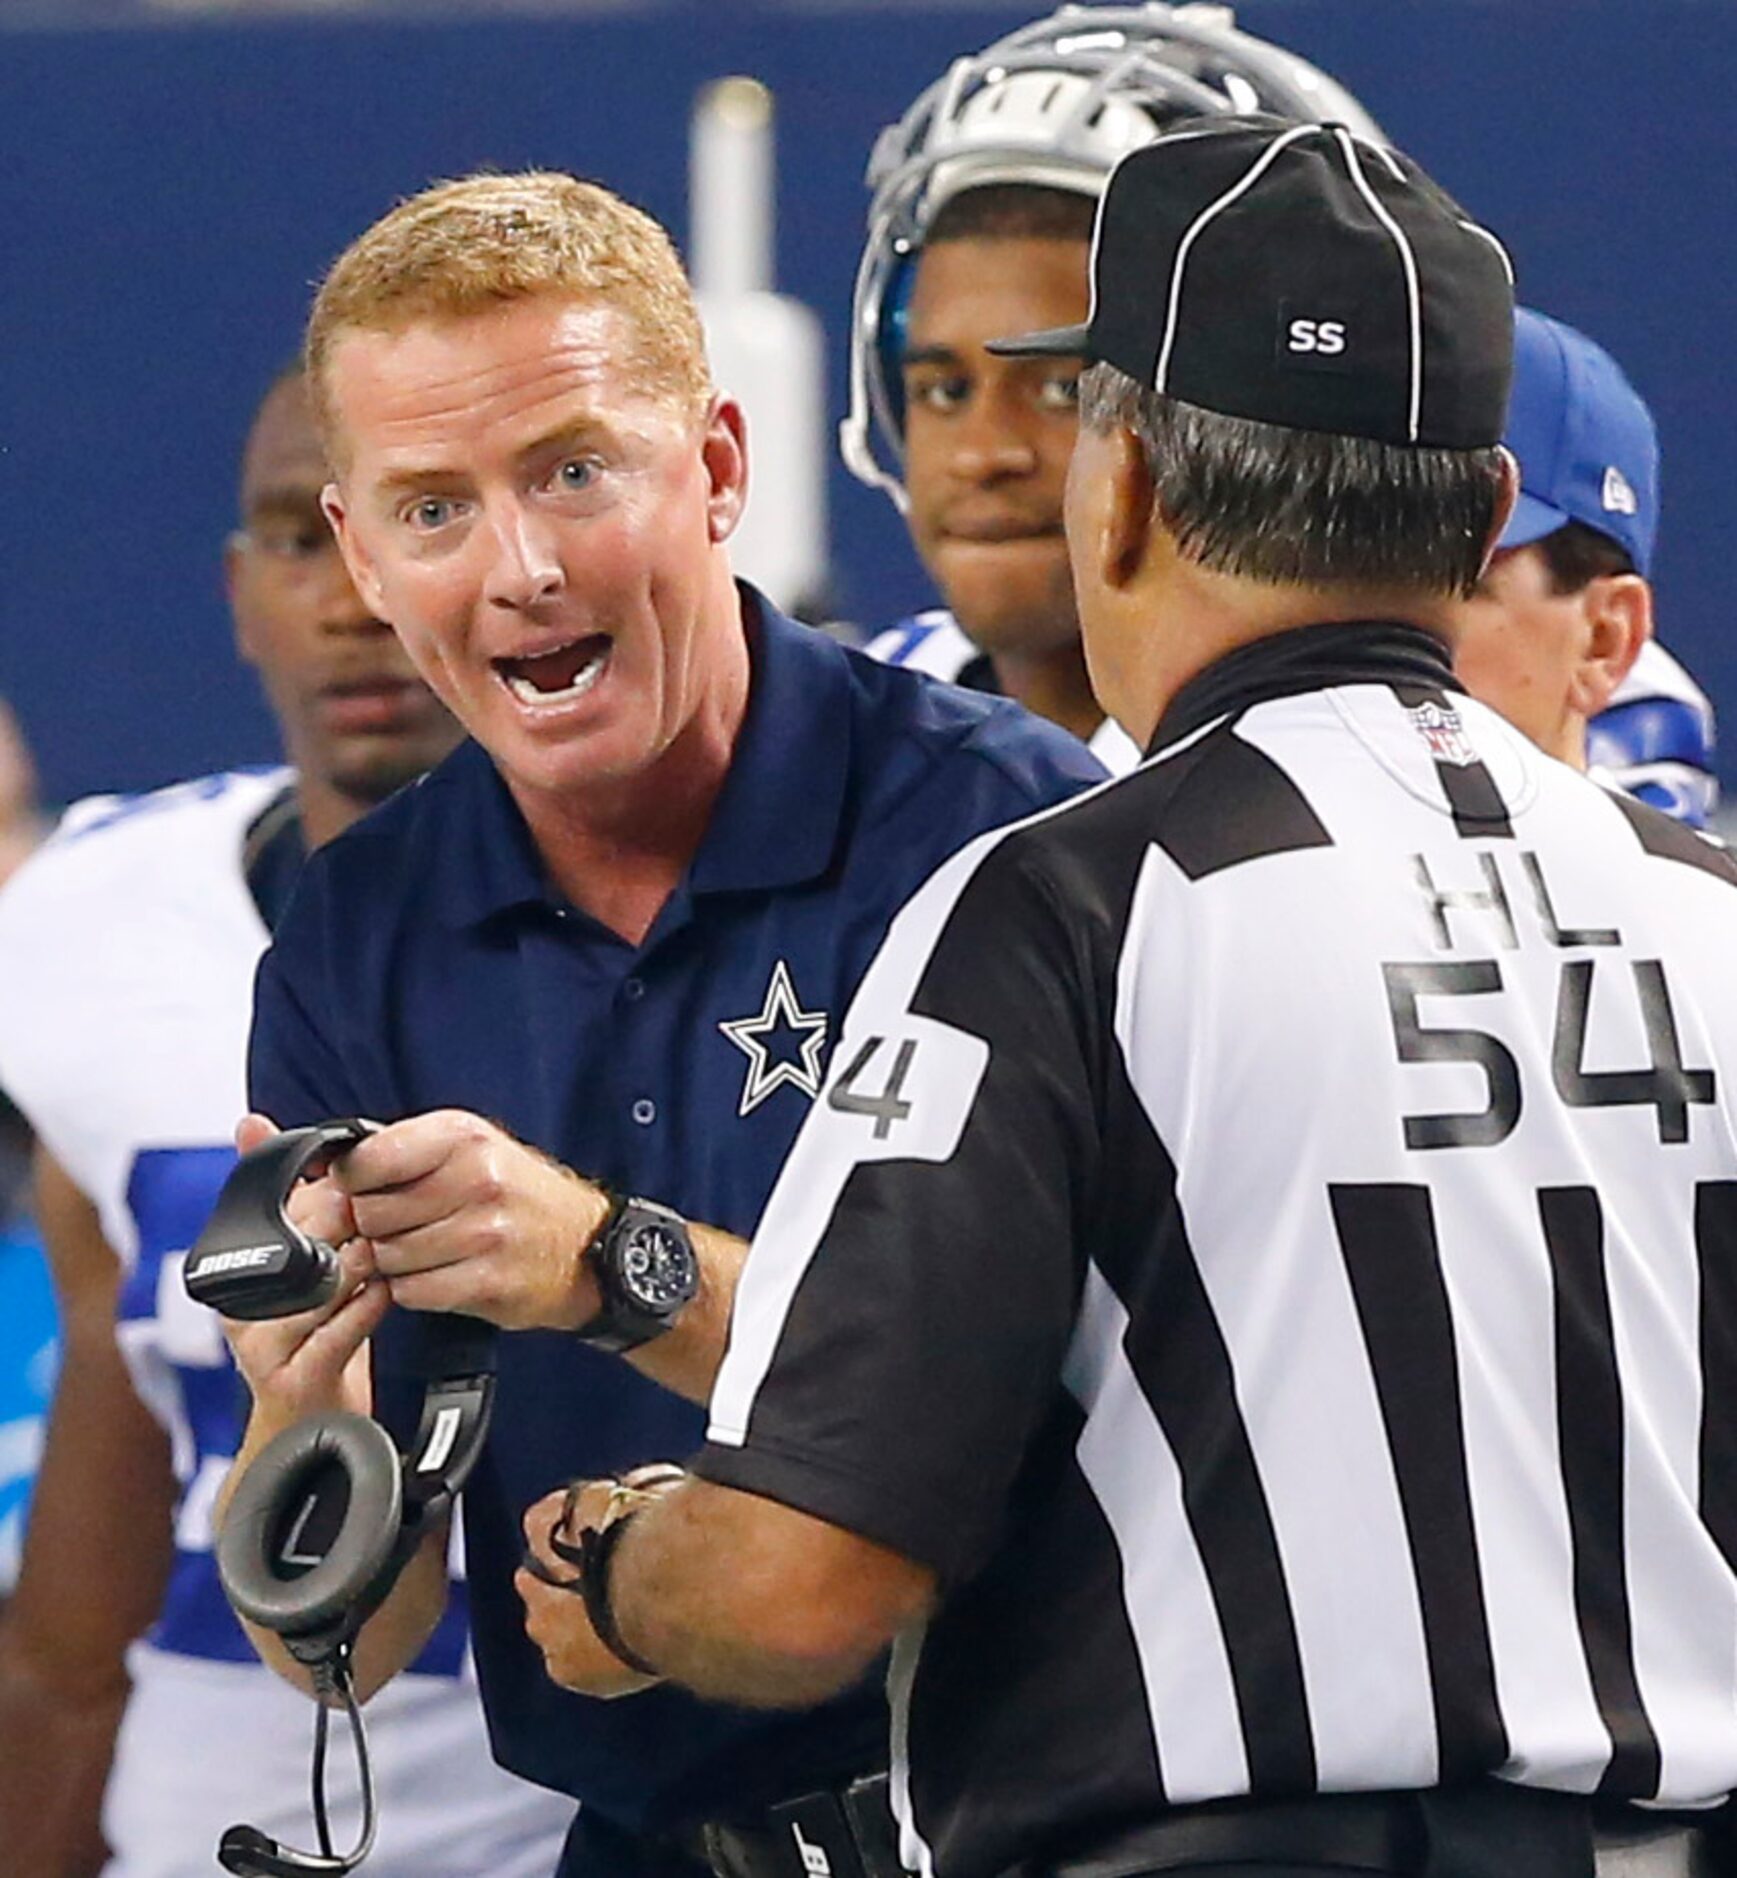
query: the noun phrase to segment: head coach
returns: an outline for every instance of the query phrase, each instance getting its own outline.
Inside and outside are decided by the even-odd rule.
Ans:
[[[947,1878],[1376,1872],[1548,1878],[1710,1871],[1705,1812],[1737,1782],[1736,1458],[1737,1154],[1729,1103],[1737,870],[1701,837],[1551,761],[1454,682],[1443,620],[1477,579],[1513,497],[1500,439],[1511,361],[1512,290],[1501,248],[1408,161],[1333,127],[1255,120],[1183,129],[1122,160],[1099,211],[1090,324],[1013,343],[1088,358],[1065,513],[1089,662],[1105,706],[1150,748],[1131,776],[961,851],[900,914],[847,1019],[832,1074],[775,1193],[743,1274],[706,1444],[684,1481],[650,1504],[599,1485],[572,1505],[596,1638],[551,1665],[579,1687],[623,1687],[619,1656],[716,1694],[811,1700],[855,1666],[808,1655],[796,1575],[779,1626],[731,1592],[769,1533],[805,1516],[823,1550],[859,1551],[858,1632],[894,1636],[892,1785],[908,1867]]]
[[[887,670],[784,618],[731,576],[727,544],[746,497],[748,448],[741,409],[711,384],[692,296],[664,230],[598,185],[543,172],[446,183],[396,207],[337,260],[316,297],[307,369],[333,475],[323,503],[358,590],[471,736],[449,761],[312,858],[257,978],[249,1100],[279,1127],[354,1113],[389,1123],[301,1198],[303,1222],[346,1249],[352,1288],[323,1314],[230,1328],[254,1400],[240,1468],[277,1432],[322,1409],[369,1406],[409,1445],[428,1312],[477,1316],[502,1329],[493,1435],[465,1494],[466,1556],[480,1684],[498,1759],[583,1803],[561,1870],[609,1877],[804,1870],[787,1833],[773,1865],[754,1862],[776,1808],[795,1804],[810,1841],[839,1819],[831,1800],[885,1752],[884,1705],[865,1689],[799,1719],[710,1708],[673,1689],[608,1709],[550,1684],[513,1587],[525,1510],[563,1480],[699,1442],[700,1412],[656,1381],[705,1395],[739,1258],[822,1075],[837,1021],[896,909],[936,865],[975,835],[1074,793],[1103,774],[1066,734],[1019,711]],[[410,1657],[446,1597],[434,1534],[360,1639],[358,1684],[374,1687]],[[584,1611],[566,1592],[543,1587],[533,1619],[556,1635]]]

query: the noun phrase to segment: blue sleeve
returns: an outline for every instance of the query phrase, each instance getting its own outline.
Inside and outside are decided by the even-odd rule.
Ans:
[[[884,847],[890,862],[883,878],[883,911],[890,916],[941,865],[975,838],[1056,806],[1108,780],[1107,772],[1082,742],[1051,725],[1021,713],[1011,723],[990,724],[927,778],[926,785],[903,803]]]
[[[255,977],[253,1017],[249,1044],[248,1095],[250,1107],[268,1117],[282,1129],[360,1112],[361,1105],[336,1051],[313,1013],[313,988],[302,981],[311,974],[297,965],[300,923],[291,920],[262,958]]]
[[[1082,741],[1046,721],[1021,712],[1011,720],[991,720],[968,746],[987,770],[978,813],[986,817],[970,830],[973,835],[1056,805],[1110,779],[1108,770]]]
[[[1718,784],[1714,769],[1714,726],[1710,713],[1684,699],[1660,695],[1639,697],[1613,707],[1590,720],[1587,732],[1588,762],[1624,792],[1695,828],[1705,828],[1718,802]]]

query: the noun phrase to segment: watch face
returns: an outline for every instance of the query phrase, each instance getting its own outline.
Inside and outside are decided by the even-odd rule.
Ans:
[[[622,1240],[617,1268],[624,1289],[635,1305],[655,1313],[671,1312],[690,1299],[694,1290],[695,1271],[693,1254],[685,1235],[662,1223],[643,1221],[634,1225]]]

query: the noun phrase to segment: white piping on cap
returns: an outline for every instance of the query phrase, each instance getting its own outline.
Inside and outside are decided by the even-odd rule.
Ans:
[[[1400,252],[1407,288],[1410,347],[1410,397],[1408,419],[1408,441],[1415,444],[1419,436],[1423,379],[1423,352],[1420,285],[1413,250],[1404,232],[1370,187],[1349,134],[1341,127],[1335,127],[1335,135],[1344,152],[1350,177],[1377,217],[1390,233]]]
[[[1086,325],[1089,331],[1095,325],[1099,295],[1098,258],[1108,193],[1108,178],[1099,196],[1094,212],[1088,260],[1088,287],[1089,301]]]
[[[1195,240],[1214,219],[1250,189],[1282,150],[1291,143],[1324,127],[1313,124],[1301,124],[1277,135],[1239,180],[1198,215],[1188,228],[1178,246],[1170,286],[1165,330],[1156,366],[1153,389],[1161,393],[1166,392],[1168,370],[1178,322],[1182,279],[1189,252]]]
[[[1501,262],[1510,288],[1515,285],[1515,276],[1511,258],[1501,240],[1491,231],[1472,221],[1462,219],[1459,224],[1464,230],[1482,238],[1494,248]]]
[[[1515,285],[1515,277],[1511,259],[1500,239],[1488,229],[1466,218],[1460,218],[1458,225],[1466,231],[1483,239],[1495,249],[1500,259],[1510,287]],[[1396,181],[1403,183],[1408,179],[1393,150],[1354,131],[1350,134],[1357,143],[1380,158]]]
[[[1404,183],[1406,179],[1403,170],[1392,151],[1387,147],[1364,138],[1356,139],[1380,157],[1396,181]]]

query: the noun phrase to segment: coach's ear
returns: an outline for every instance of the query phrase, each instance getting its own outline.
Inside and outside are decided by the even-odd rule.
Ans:
[[[1500,484],[1489,536],[1485,544],[1480,570],[1480,578],[1486,573],[1513,513],[1520,491],[1520,473],[1517,460],[1505,445],[1497,445],[1500,468]]]
[[[320,505],[332,530],[352,583],[368,609],[378,618],[384,618],[384,594],[377,570],[358,538],[356,531],[351,525],[346,501],[339,483],[333,480],[325,485],[320,495]]]
[[[709,481],[707,505],[708,532],[712,543],[723,543],[734,533],[745,507],[748,488],[747,422],[741,406],[733,397],[717,395],[707,415],[701,450]]]

